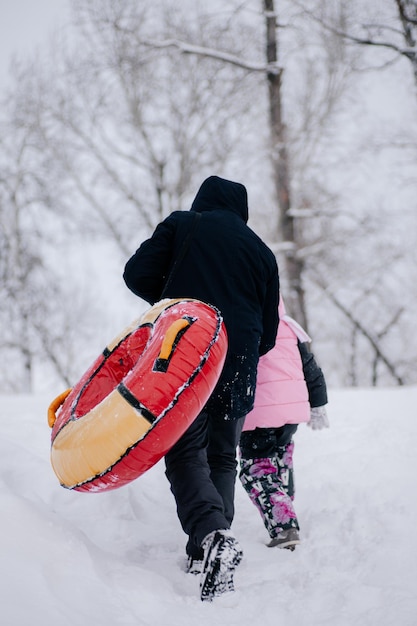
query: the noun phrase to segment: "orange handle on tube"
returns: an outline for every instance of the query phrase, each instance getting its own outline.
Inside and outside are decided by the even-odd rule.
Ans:
[[[50,428],[53,428],[56,420],[56,413],[61,406],[72,390],[72,387],[63,392],[52,401],[48,408],[48,424]]]

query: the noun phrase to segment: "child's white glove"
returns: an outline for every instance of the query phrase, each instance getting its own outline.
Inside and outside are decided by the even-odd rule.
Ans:
[[[329,428],[329,421],[327,416],[327,412],[325,406],[320,406],[318,407],[312,407],[310,411],[310,421],[306,424],[314,430],[320,430],[324,428]]]

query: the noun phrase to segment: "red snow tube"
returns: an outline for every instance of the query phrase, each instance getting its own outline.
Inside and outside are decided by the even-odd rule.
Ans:
[[[221,315],[217,309],[198,300],[183,299],[179,300],[162,300],[122,332],[103,352],[74,387],[56,398],[48,409],[48,422],[52,429],[51,464],[62,486],[79,491],[95,492],[113,489],[124,485],[137,478],[163,457],[176,442],[198,415],[212,392],[223,367],[227,349],[227,336]]]

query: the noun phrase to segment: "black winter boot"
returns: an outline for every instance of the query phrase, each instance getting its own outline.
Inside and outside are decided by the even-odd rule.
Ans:
[[[201,601],[212,601],[214,597],[222,595],[226,593],[234,591],[233,576],[236,568],[242,560],[243,554],[239,544],[233,534],[230,530],[218,530],[212,532],[206,536],[202,543],[204,554],[203,568],[200,581]]]

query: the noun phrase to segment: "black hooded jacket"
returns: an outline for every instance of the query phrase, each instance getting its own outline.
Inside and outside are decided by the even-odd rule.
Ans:
[[[222,312],[228,336],[228,352],[225,365],[217,387],[206,405],[208,410],[230,419],[242,417],[252,409],[256,382],[256,371],[259,356],[267,352],[274,346],[278,323],[279,282],[277,265],[274,255],[258,236],[247,226],[248,214],[247,192],[243,185],[212,176],[203,182],[195,198],[190,211],[175,211],[158,225],[151,238],[145,241],[126,264],[124,278],[127,285],[136,295],[153,304],[163,297],[174,298],[191,297],[216,306]],[[172,269],[190,229],[194,229],[186,254],[170,276]],[[195,212],[200,213],[201,217],[195,225]]]

